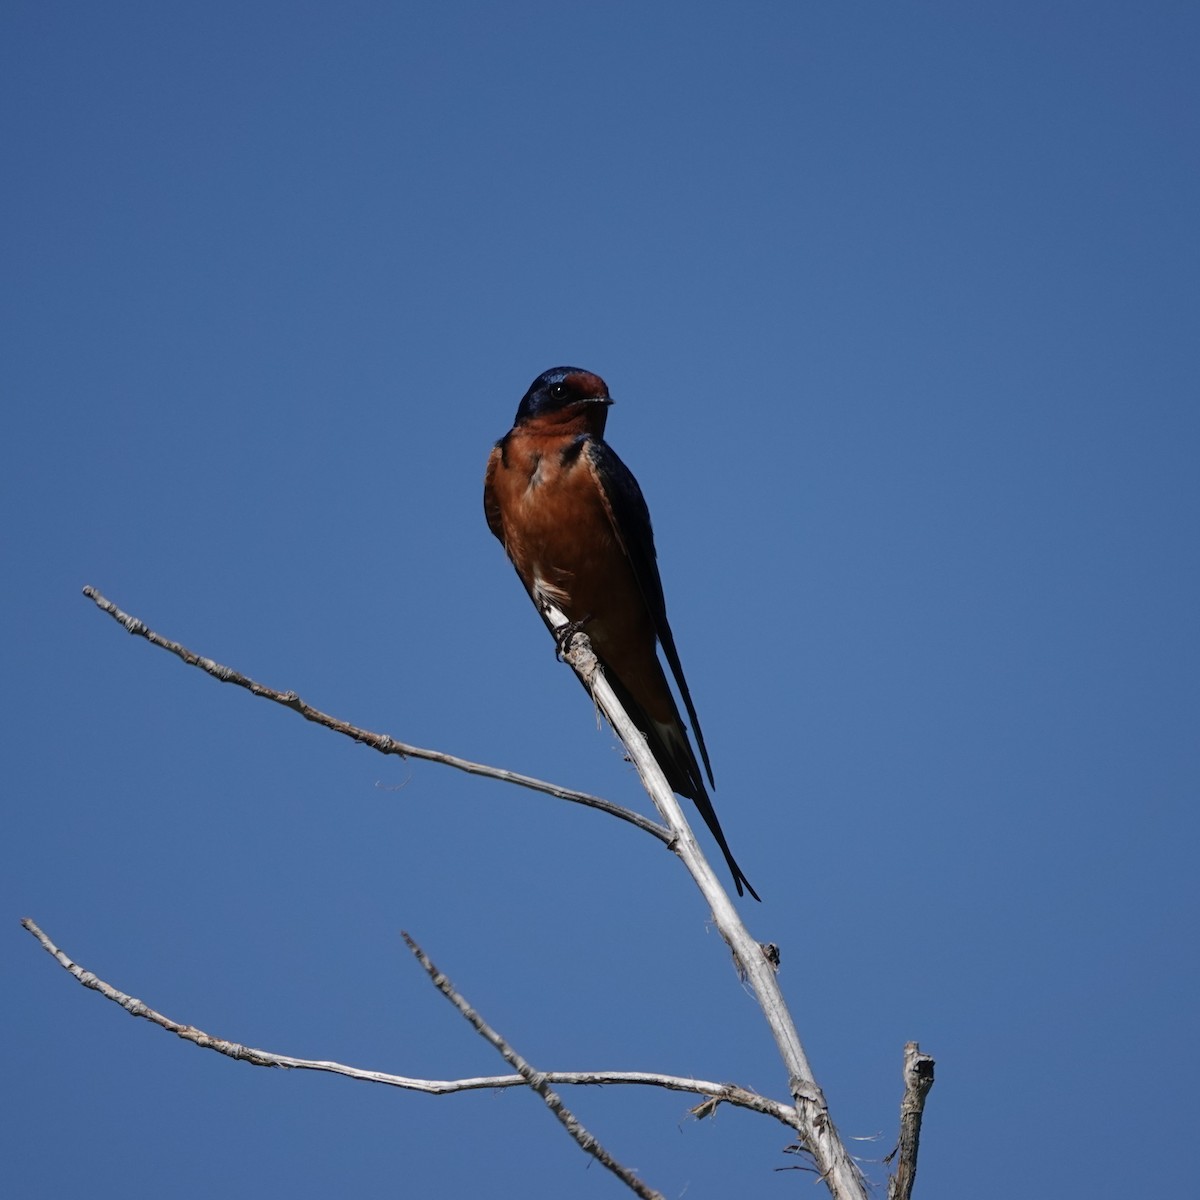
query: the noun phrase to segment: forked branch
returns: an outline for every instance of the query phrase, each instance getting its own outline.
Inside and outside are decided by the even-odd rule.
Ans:
[[[451,1081],[411,1080],[324,1062],[296,1059],[221,1041],[191,1027],[178,1025],[106,984],[69,961],[30,920],[23,923],[77,979],[129,1010],[195,1043],[257,1065],[323,1070],[374,1082],[432,1092],[519,1085],[533,1086],[585,1149],[594,1154],[595,1139],[581,1129],[547,1085],[551,1083],[642,1083],[694,1092],[764,1112],[789,1125],[799,1136],[799,1147],[808,1154],[835,1200],[867,1200],[865,1178],[836,1131],[775,977],[777,962],[752,938],[703,855],[661,769],[605,679],[585,635],[575,634],[563,655],[587,686],[626,748],[664,822],[665,828],[633,811],[585,793],[443,753],[409,745],[336,719],[309,706],[294,692],[278,692],[159,635],[88,587],[83,593],[127,629],[213,676],[292,709],[311,721],[388,754],[419,758],[522,786],[610,813],[664,841],[683,861],[712,910],[714,921],[733,953],[740,974],[752,987],[774,1036],[788,1074],[794,1108],[731,1086],[643,1073],[536,1072],[474,1014],[411,940],[410,946],[439,988],[518,1070],[517,1076]],[[889,1200],[908,1200],[915,1174],[922,1108],[932,1080],[933,1061],[911,1043],[906,1049],[906,1091],[902,1114],[897,1174],[889,1183]],[[656,1195],[618,1165],[606,1163],[642,1196]],[[545,614],[553,627],[566,625],[565,617],[552,607]]]
[[[179,1023],[104,981],[66,955],[32,919],[26,918],[20,922],[45,950],[82,985],[96,992],[129,1012],[195,1045],[255,1066],[313,1071],[340,1075],[362,1082],[373,1083],[433,1095],[528,1086],[520,1073],[442,1080],[408,1077],[358,1068],[333,1061],[304,1059],[251,1047],[209,1034],[195,1027]],[[735,1085],[663,1073],[595,1070],[591,1071],[549,1071],[544,1074],[549,1083],[565,1086],[645,1086],[703,1096],[706,1104],[727,1103],[769,1116],[792,1128],[795,1117],[791,1107]]]
[[[444,974],[438,970],[417,944],[405,931],[401,936],[429,976],[434,985],[485,1040],[489,1042],[520,1075],[527,1085],[541,1097],[546,1105],[580,1147],[618,1177],[643,1200],[663,1200],[661,1194],[643,1183],[627,1168],[615,1161],[594,1136],[587,1131],[550,1086],[548,1077],[530,1064],[469,1005]]]
[[[843,1144],[829,1114],[826,1101],[809,1064],[793,1020],[779,987],[774,965],[746,929],[734,905],[704,857],[663,772],[647,746],[646,739],[630,719],[608,683],[584,633],[574,635],[564,655],[592,695],[625,746],[657,810],[675,836],[671,846],[687,868],[710,907],[718,929],[734,955],[739,971],[754,990],[789,1075],[789,1088],[795,1102],[795,1126],[802,1148],[809,1153],[835,1200],[868,1200],[863,1174]],[[556,630],[567,625],[564,614],[549,606],[545,616]]]

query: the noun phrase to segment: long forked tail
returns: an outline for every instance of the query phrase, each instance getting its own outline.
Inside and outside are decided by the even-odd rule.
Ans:
[[[738,894],[743,895],[743,884],[746,892],[757,901],[761,902],[761,899],[736,862],[726,840],[712,804],[702,785],[698,795],[689,796],[720,847],[734,880]]]
[[[704,784],[700,769],[683,724],[676,713],[676,721],[669,725],[653,720],[634,699],[613,673],[605,675],[633,723],[645,734],[651,752],[663,771],[672,790],[693,802],[722,852],[733,878],[739,896],[746,892],[757,901],[762,901],[734,859]]]

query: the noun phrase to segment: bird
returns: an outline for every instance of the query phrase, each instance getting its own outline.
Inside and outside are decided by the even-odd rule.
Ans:
[[[603,378],[582,368],[559,366],[540,373],[520,401],[512,428],[492,448],[485,473],[484,506],[488,527],[503,546],[531,600],[557,637],[545,610],[551,604],[567,616],[569,631],[584,628],[606,677],[676,793],[693,801],[725,857],[739,895],[760,899],[732,855],[704,782],[715,788],[709,756],[667,616],[649,509],[633,474],[604,439],[608,410],[613,402]],[[687,712],[704,767],[703,775],[655,646],[660,644]]]

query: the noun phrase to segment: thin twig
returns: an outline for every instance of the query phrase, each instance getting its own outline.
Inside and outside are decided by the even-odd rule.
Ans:
[[[908,1042],[904,1051],[904,1071],[905,1089],[900,1110],[899,1144],[885,1162],[898,1155],[896,1171],[888,1180],[888,1200],[910,1200],[916,1174],[923,1112],[927,1095],[934,1083],[934,1058],[920,1052],[918,1042]]]
[[[231,683],[298,713],[307,720],[348,737],[381,753],[435,762],[471,774],[499,780],[605,812],[636,826],[667,844],[671,841],[670,831],[634,811],[589,794],[514,772],[467,760],[457,756],[400,742],[387,735],[366,730],[331,716],[309,705],[293,691],[282,692],[260,683],[231,668],[199,655],[180,644],[158,634],[139,619],[123,611],[90,586],[85,586],[82,593],[130,632],[173,654],[187,664],[198,668],[221,682]]]
[[[114,987],[70,959],[32,920],[26,917],[21,923],[59,964],[85,986],[96,991],[134,1016],[144,1019],[200,1047],[258,1066],[317,1071],[340,1075],[360,1081],[437,1095],[488,1089],[527,1087],[527,1082],[520,1074],[441,1080],[413,1078],[362,1069],[332,1061],[303,1059],[250,1047],[213,1036],[193,1026],[180,1024]],[[725,1102],[770,1116],[791,1127],[795,1117],[791,1107],[735,1085],[649,1072],[593,1071],[558,1071],[545,1073],[547,1081],[559,1085],[609,1085],[648,1086],[705,1096],[704,1106]]]
[[[402,937],[438,989],[483,1038],[489,1042],[513,1068],[519,1072],[530,1088],[539,1094],[549,1109],[583,1150],[592,1156],[620,1179],[643,1200],[663,1200],[661,1194],[640,1181],[630,1170],[614,1160],[593,1135],[587,1131],[549,1085],[546,1074],[533,1067],[469,1005],[444,974],[439,971],[408,933],[402,931]]]

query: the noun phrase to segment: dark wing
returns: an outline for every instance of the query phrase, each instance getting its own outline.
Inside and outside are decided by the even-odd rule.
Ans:
[[[652,616],[657,636],[685,705],[710,784],[715,786],[711,767],[698,717],[691,698],[667,616],[663,589],[658,569],[650,514],[640,488],[634,476],[607,443],[599,439],[589,439],[587,445],[588,456],[602,487],[615,531],[629,559],[646,606]]]
[[[495,477],[503,462],[505,438],[497,442],[490,454],[486,467],[484,491],[484,508],[486,520],[493,535],[504,545],[505,541],[500,505],[495,490]]]

